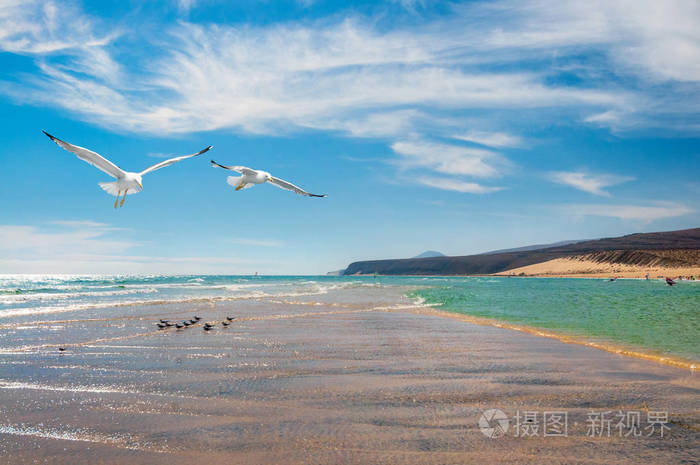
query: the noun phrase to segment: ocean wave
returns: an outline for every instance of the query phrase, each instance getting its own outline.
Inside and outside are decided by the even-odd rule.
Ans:
[[[0,297],[0,305],[10,305],[22,302],[41,301],[64,300],[76,299],[83,297],[102,297],[139,294],[147,294],[160,292],[156,288],[152,287],[146,288],[142,287],[136,288],[99,291],[92,291],[86,290],[79,292],[65,292],[59,293],[45,292],[4,295]]]

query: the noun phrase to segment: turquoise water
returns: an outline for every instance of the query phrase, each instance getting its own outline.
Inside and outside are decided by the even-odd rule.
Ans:
[[[279,276],[272,277],[228,276],[42,276],[0,275],[0,324],[15,324],[72,317],[83,318],[96,317],[106,312],[121,314],[139,312],[140,306],[157,303],[166,305],[187,302],[209,302],[247,300],[263,301],[283,297],[323,295],[325,300],[332,300],[334,290],[369,286],[401,287],[409,296],[420,298],[440,309],[545,329],[590,340],[617,343],[655,353],[700,360],[700,282],[682,282],[671,288],[661,281],[584,279],[471,277],[467,278]]]
[[[682,281],[673,288],[658,280],[619,280],[612,282],[600,279],[536,278],[507,278],[475,277],[471,278],[450,278],[431,283],[431,288],[414,291],[412,295],[422,297],[427,302],[445,310],[550,330],[599,342],[611,342],[645,350],[653,353],[678,356],[695,360],[700,360],[700,282]]]

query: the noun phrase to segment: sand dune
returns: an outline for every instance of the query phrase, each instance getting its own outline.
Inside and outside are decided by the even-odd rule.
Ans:
[[[508,270],[495,275],[542,276],[598,277],[644,278],[647,274],[651,278],[667,277],[690,276],[700,279],[700,250],[663,250],[659,251],[637,250],[635,251],[617,251],[601,252],[554,259],[535,264]]]

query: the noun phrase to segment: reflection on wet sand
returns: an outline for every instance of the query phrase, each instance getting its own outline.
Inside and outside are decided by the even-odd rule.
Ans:
[[[510,330],[474,324],[428,311],[402,297],[404,289],[341,289],[327,294],[200,304],[184,303],[136,308],[122,319],[119,310],[98,309],[69,319],[34,322],[25,330],[7,323],[0,358],[0,454],[6,463],[107,464],[354,463],[572,463],[690,463],[698,457],[700,434],[697,429],[700,386],[693,372]],[[567,411],[569,437],[486,437],[477,426],[482,411],[495,407],[511,415],[518,411]],[[587,437],[587,414],[591,411],[665,410],[670,415],[666,437]],[[153,325],[160,319],[178,321],[200,314],[203,322],[221,322],[228,314],[237,317],[226,327],[157,330]]]

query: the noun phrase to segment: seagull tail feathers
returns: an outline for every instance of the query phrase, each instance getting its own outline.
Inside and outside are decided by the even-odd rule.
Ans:
[[[102,182],[97,184],[106,192],[114,196],[123,195],[124,193],[122,190],[120,193],[118,186],[118,182]],[[138,189],[128,189],[127,194],[128,195],[134,194],[140,192]]]
[[[118,191],[117,182],[100,182],[99,185],[103,190],[111,195],[116,196],[118,195]]]
[[[232,176],[228,176],[227,179],[227,183],[233,187],[236,188],[241,185],[243,181],[243,177]],[[246,189],[254,186],[252,185],[254,184],[248,184],[241,188]]]

